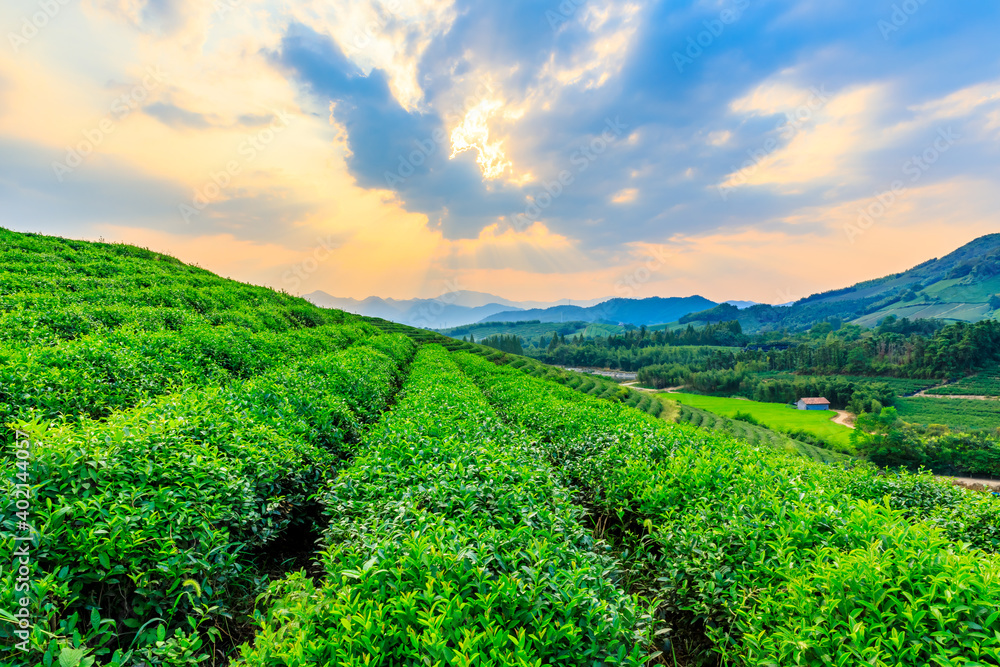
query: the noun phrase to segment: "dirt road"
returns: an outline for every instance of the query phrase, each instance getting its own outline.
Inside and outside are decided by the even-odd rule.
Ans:
[[[971,400],[981,400],[985,401],[994,400],[1000,400],[1000,397],[992,396],[970,395],[940,395],[927,393],[927,392],[953,384],[949,382],[944,384],[929,388],[912,395],[911,397],[916,398],[956,399]]]
[[[943,395],[927,394],[922,392],[914,397],[945,399],[979,400],[982,401],[995,401],[1000,400],[1000,397],[992,396],[968,395]]]
[[[638,386],[638,382],[627,382],[625,383],[621,383],[621,386],[628,387],[640,391],[654,393],[675,393],[685,388],[683,386],[674,387],[662,389],[654,389]]]
[[[845,411],[835,411],[837,415],[831,419],[838,424],[843,425],[851,429],[855,429],[855,417],[852,413]]]
[[[942,476],[960,486],[976,490],[983,490],[984,486],[994,492],[1000,492],[1000,481],[969,478],[960,477]]]

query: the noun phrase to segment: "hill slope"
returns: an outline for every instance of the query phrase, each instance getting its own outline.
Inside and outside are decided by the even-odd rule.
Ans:
[[[832,318],[872,327],[889,315],[914,319],[936,318],[948,321],[965,321],[972,322],[998,317],[1000,305],[1000,234],[992,234],[978,239],[940,259],[931,260],[903,273],[861,283],[848,288],[810,296],[786,307],[757,305],[741,310],[727,304],[682,318],[681,323],[705,323],[738,319],[748,333],[784,329],[806,329],[817,322]]]

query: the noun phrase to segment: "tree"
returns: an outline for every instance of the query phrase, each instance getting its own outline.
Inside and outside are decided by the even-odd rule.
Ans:
[[[816,338],[825,337],[834,330],[832,324],[826,321],[817,323],[811,328],[810,333]]]
[[[896,408],[883,408],[877,413],[863,413],[858,417],[855,430],[851,434],[852,443],[862,455],[867,456],[874,464],[887,466],[914,466],[923,463],[923,456],[919,449],[919,440],[909,437],[905,423],[899,417]]]

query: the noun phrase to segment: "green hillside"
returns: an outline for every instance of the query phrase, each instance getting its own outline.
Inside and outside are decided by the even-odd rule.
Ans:
[[[689,315],[680,320],[681,324],[702,324],[738,319],[746,332],[774,331],[782,329],[805,330],[817,322],[833,318],[872,327],[889,315],[912,319],[935,319],[973,322],[1000,317],[1000,234],[992,234],[978,239],[942,258],[928,261],[906,272],[862,283],[843,289],[811,296],[786,307],[758,305],[743,310],[724,304],[710,310]]]
[[[0,665],[83,667],[98,665],[305,667],[431,665],[496,667],[626,665],[987,665],[1000,662],[1000,501],[925,475],[886,473],[859,461],[834,458],[834,465],[782,450],[755,431],[711,431],[668,422],[657,397],[430,332],[322,309],[288,295],[223,279],[165,256],[128,246],[80,242],[0,231],[0,407],[4,423],[0,478],[5,504],[0,536],[0,569]]]

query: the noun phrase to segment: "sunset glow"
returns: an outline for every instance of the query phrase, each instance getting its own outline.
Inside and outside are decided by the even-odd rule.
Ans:
[[[644,261],[634,248],[670,246],[678,264],[654,272],[635,294],[775,301],[778,293],[836,288],[920,263],[998,228],[1000,156],[1000,88],[997,55],[977,47],[1000,23],[996,4],[974,2],[976,21],[957,21],[945,5],[925,4],[897,30],[883,29],[893,3],[853,3],[851,12],[809,3],[692,3],[587,1],[545,4],[391,0],[297,1],[104,0],[61,4],[53,16],[36,20],[37,0],[11,0],[0,7],[5,45],[0,58],[0,224],[14,229],[146,244],[242,279],[304,293],[320,289],[339,296],[434,297],[453,283],[515,299],[585,299],[612,294],[618,280]],[[337,245],[308,277],[283,278],[332,237]],[[857,220],[895,184],[902,187],[892,204],[859,234]],[[753,251],[747,239],[767,239]]]

